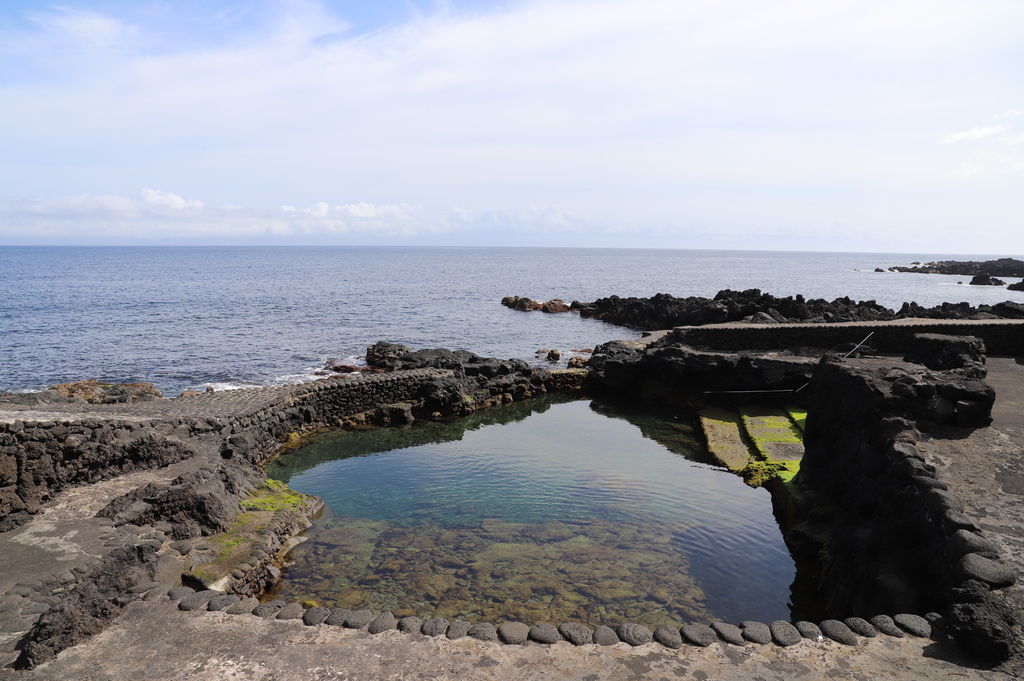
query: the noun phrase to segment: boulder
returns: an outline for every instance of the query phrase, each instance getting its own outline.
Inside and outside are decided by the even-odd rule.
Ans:
[[[501,299],[502,305],[518,311],[533,311],[542,309],[542,304],[539,302],[527,297],[513,296],[508,296]]]
[[[527,641],[530,629],[527,625],[521,622],[505,622],[500,625],[497,630],[499,639],[506,644],[516,645],[525,643]]]
[[[587,358],[582,357],[578,356],[574,356],[569,359],[567,364],[567,368],[572,369],[578,369],[583,368],[587,366],[588,362]]]
[[[640,646],[651,642],[653,638],[651,631],[642,625],[634,623],[623,623],[617,629],[617,633],[620,640],[632,646]]]
[[[689,643],[701,647],[707,647],[718,640],[718,636],[712,628],[704,624],[688,624],[681,627],[681,633],[683,637]]]
[[[978,274],[973,277],[969,283],[969,285],[980,286],[1006,286],[1005,282],[988,274]]]
[[[557,628],[553,625],[549,623],[539,623],[533,625],[530,629],[528,635],[528,639],[538,643],[547,644],[555,644],[563,639]]]
[[[1015,283],[1007,285],[1007,289],[1011,291],[1024,291],[1024,279],[1020,282]]]
[[[368,347],[366,353],[366,361],[368,366],[389,370],[394,369],[399,359],[410,352],[409,348],[403,345],[387,342],[383,340]]]
[[[567,622],[559,625],[559,632],[566,640],[574,645],[579,646],[593,643],[593,630],[589,627],[581,623],[575,622]]]
[[[564,313],[570,311],[570,307],[564,301],[556,298],[543,303],[540,308],[542,312],[549,313]]]
[[[985,346],[982,340],[973,336],[960,336],[926,333],[918,333],[913,335],[913,344],[904,357],[905,361],[924,365],[933,370],[963,369],[970,368],[972,377],[983,378],[985,374],[983,367],[984,361]]]

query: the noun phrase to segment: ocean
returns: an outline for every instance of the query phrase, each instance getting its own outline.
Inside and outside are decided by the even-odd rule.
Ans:
[[[303,247],[0,247],[0,390],[38,390],[59,382],[91,378],[109,381],[152,381],[169,397],[185,389],[222,389],[312,380],[328,358],[358,363],[369,344],[383,339],[419,348],[464,348],[485,356],[516,357],[539,363],[537,349],[581,350],[609,340],[639,337],[640,333],[573,314],[522,313],[499,305],[505,295],[587,301],[610,295],[647,296],[657,293],[710,296],[722,288],[758,288],[781,296],[801,293],[808,297],[872,299],[893,308],[910,299],[927,306],[945,302],[993,303],[1008,299],[1024,302],[1024,293],[993,287],[960,286],[965,277],[873,272],[876,267],[958,257],[949,255],[559,248]]]

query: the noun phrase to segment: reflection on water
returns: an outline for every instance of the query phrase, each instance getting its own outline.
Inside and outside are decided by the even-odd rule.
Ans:
[[[627,619],[653,625],[672,622],[789,618],[788,594],[795,570],[772,514],[768,492],[749,488],[737,477],[708,465],[692,415],[633,410],[618,406],[548,397],[490,410],[456,421],[324,436],[276,461],[269,473],[300,491],[323,497],[331,510],[306,533],[311,539],[294,550],[278,596],[314,600],[326,605],[483,620],[616,622]]]

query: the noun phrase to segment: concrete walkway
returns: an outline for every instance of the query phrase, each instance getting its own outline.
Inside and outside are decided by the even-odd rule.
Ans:
[[[1024,358],[988,357],[988,383],[995,389],[997,397],[992,411],[993,421],[991,427],[974,430],[968,434],[962,431],[949,433],[954,439],[938,438],[918,447],[939,468],[939,476],[965,503],[965,513],[976,520],[983,532],[999,546],[1004,561],[1017,570],[1018,582],[1003,591],[1016,611],[1016,620],[1024,624],[1024,362]]]

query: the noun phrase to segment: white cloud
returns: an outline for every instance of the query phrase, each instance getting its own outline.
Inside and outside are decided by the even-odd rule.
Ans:
[[[779,0],[512,0],[487,10],[429,12],[360,36],[322,2],[288,0],[256,21],[257,10],[224,22],[226,33],[192,41],[185,9],[158,15],[162,21],[181,21],[172,30],[138,11],[124,18],[62,8],[33,14],[39,34],[0,32],[0,192],[24,209],[23,197],[37,197],[51,211],[67,196],[134,196],[139,186],[176,188],[121,201],[122,228],[138,218],[151,233],[172,222],[215,240],[237,234],[454,234],[465,233],[526,234],[658,234],[684,247],[692,234],[738,234],[762,224],[774,234],[819,235],[821,225],[857,222],[860,229],[890,240],[896,213],[907,223],[991,224],[1010,229],[1023,201],[993,170],[959,183],[958,171],[971,163],[990,170],[1013,161],[976,157],[984,146],[954,142],[1015,139],[1006,123],[946,134],[968,122],[1016,116],[1018,74],[1002,65],[1007,50],[1024,43],[1024,5],[1014,0],[968,3],[953,0],[859,1]],[[0,229],[12,230],[7,212],[0,214]]]
[[[1020,134],[1022,135],[1009,136],[1001,138],[1000,141],[1007,145],[1014,146],[1024,144],[1024,134]]]
[[[943,144],[951,144],[964,141],[977,140],[992,137],[1000,134],[1008,130],[1007,126],[989,126],[975,127],[967,130],[946,135],[942,140]]]
[[[190,209],[201,209],[204,202],[196,200],[188,200],[177,194],[157,189],[144,188],[141,193],[143,201],[147,204],[171,209],[179,211]]]
[[[998,120],[1003,119],[1010,119],[1024,117],[1024,109],[1019,108],[1015,109],[1012,109],[1005,112],[994,117]]]

